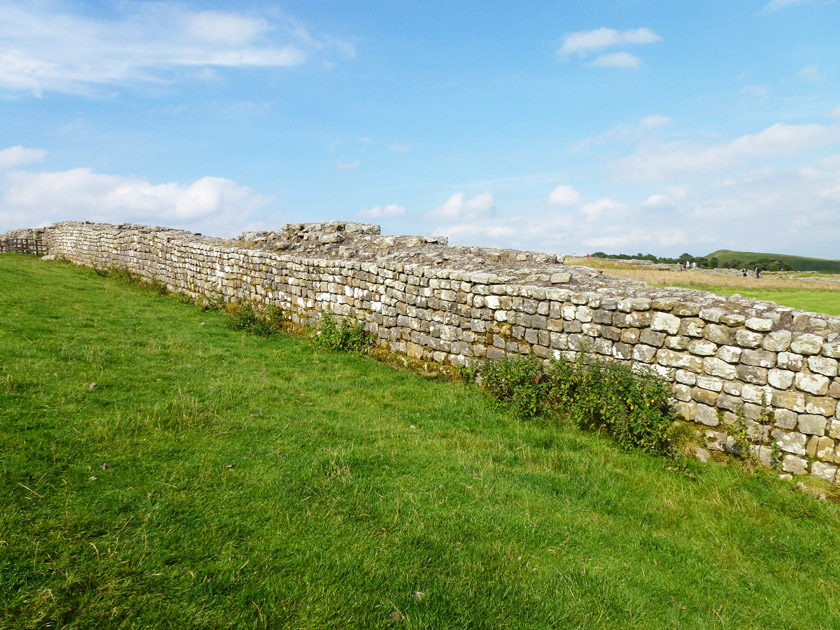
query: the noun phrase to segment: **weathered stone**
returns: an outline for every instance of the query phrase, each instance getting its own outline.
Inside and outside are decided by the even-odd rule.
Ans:
[[[817,374],[809,374],[801,372],[796,374],[795,381],[796,388],[802,391],[810,393],[818,396],[822,396],[828,393],[829,380],[827,377]]]
[[[763,387],[747,384],[742,387],[742,398],[746,401],[760,405],[765,404],[769,404],[772,396],[772,391],[767,386]]]
[[[662,346],[665,338],[665,334],[661,332],[656,332],[650,329],[645,329],[641,331],[639,341],[643,344],[658,347]]]
[[[698,404],[696,408],[694,420],[707,426],[718,426],[720,422],[717,409],[711,406],[702,404]]]
[[[823,355],[827,357],[836,358],[840,358],[840,341],[832,341],[823,345]]]
[[[827,422],[826,418],[822,416],[811,414],[801,414],[799,417],[798,426],[798,430],[802,433],[810,435],[824,435]]]
[[[799,455],[806,455],[805,445],[806,447],[807,436],[800,433],[791,432],[791,433],[776,430],[772,430],[772,437],[776,440],[776,444],[782,451]]]
[[[808,366],[812,371],[829,377],[837,376],[838,372],[838,364],[836,359],[817,356],[809,356],[807,360]]]
[[[682,320],[680,327],[680,334],[690,337],[697,338],[702,337],[705,329],[706,323],[702,320],[698,318],[686,318]]]
[[[776,354],[765,350],[750,349],[748,350],[744,350],[741,356],[741,363],[747,365],[771,368],[775,365],[776,359]]]
[[[825,480],[831,483],[834,483],[836,479],[837,467],[833,465],[819,461],[815,461],[811,466],[811,475]]]
[[[775,391],[772,395],[772,406],[786,409],[800,413],[805,411],[805,395],[798,392],[789,392]]]
[[[807,460],[793,455],[784,455],[782,462],[782,470],[797,475],[803,475],[808,473],[807,465]]]
[[[729,328],[715,324],[710,324],[705,327],[703,335],[708,340],[721,345],[725,345],[730,344],[733,336],[731,331]]]
[[[692,354],[700,356],[711,356],[715,355],[717,348],[716,344],[705,340],[695,340],[689,343],[688,349]]]
[[[669,349],[680,351],[688,350],[691,340],[689,337],[681,336],[670,336],[672,337],[667,337],[665,345]]]
[[[726,313],[721,317],[720,322],[730,327],[736,327],[740,326],[745,323],[745,316],[735,313]]]
[[[706,376],[696,376],[696,380],[695,380],[697,387],[711,391],[720,392],[723,387],[723,381],[718,378]]]
[[[780,352],[777,357],[777,367],[783,369],[790,370],[796,372],[801,370],[804,363],[804,358],[802,355],[786,352]]]
[[[715,406],[719,395],[715,392],[698,388],[695,388],[691,393],[691,397],[699,403],[710,406]]]
[[[689,386],[677,383],[673,385],[671,389],[671,393],[674,398],[679,401],[687,401],[691,400],[692,396],[692,390]]]
[[[743,351],[741,348],[734,346],[722,346],[717,351],[716,356],[722,360],[734,364],[740,362],[740,357]]]
[[[738,365],[736,368],[736,374],[738,379],[747,383],[763,385],[767,383],[767,374],[768,370],[766,368],[743,365]]]
[[[633,359],[645,363],[651,363],[656,355],[657,351],[657,348],[644,345],[636,345],[633,349]]]
[[[679,317],[663,312],[656,312],[651,321],[651,328],[655,331],[662,331],[675,336],[679,331],[681,321]]]
[[[680,383],[691,386],[695,385],[698,381],[698,377],[696,373],[686,370],[680,369],[675,370],[675,380]]]
[[[774,418],[774,426],[791,430],[796,427],[798,420],[798,415],[796,412],[786,409],[775,409],[773,414]]]
[[[722,360],[715,357],[708,357],[703,360],[703,371],[707,374],[729,380],[736,378],[736,368]]]
[[[747,318],[744,323],[745,327],[753,331],[766,332],[771,330],[773,326],[773,321],[770,319],[754,317],[751,318]]]
[[[735,336],[737,345],[743,348],[756,348],[760,347],[764,338],[763,334],[746,330],[737,330]]]
[[[806,454],[810,457],[819,459],[826,462],[834,461],[835,451],[835,441],[828,437],[821,437],[817,435],[813,435],[808,440],[806,447]]]
[[[806,396],[806,413],[820,415],[825,417],[829,417],[833,416],[837,408],[837,401],[828,397],[816,397]]]
[[[768,383],[775,388],[784,390],[790,388],[794,381],[795,373],[787,370],[771,369],[768,373]]]
[[[724,310],[714,307],[702,308],[699,314],[700,318],[708,322],[716,323],[720,322],[722,317],[726,314]]]
[[[791,348],[792,352],[805,355],[814,355],[819,354],[822,350],[824,339],[820,336],[812,334],[803,334],[794,338],[791,343]]]
[[[742,399],[722,393],[717,399],[717,405],[720,409],[724,409],[734,413],[736,413],[743,408],[744,403]]]
[[[689,354],[676,352],[664,349],[659,349],[656,354],[656,362],[661,365],[667,367],[675,367],[687,369],[692,371],[699,372],[703,369],[703,361],[698,357],[693,356]]]
[[[792,335],[793,334],[789,331],[782,330],[769,333],[764,339],[761,346],[766,350],[776,352],[786,351],[790,346]]]
[[[836,439],[840,439],[840,419],[833,419],[829,427],[828,433],[829,437]]]
[[[673,407],[676,414],[688,421],[694,421],[695,419],[697,404],[691,401],[678,401]]]

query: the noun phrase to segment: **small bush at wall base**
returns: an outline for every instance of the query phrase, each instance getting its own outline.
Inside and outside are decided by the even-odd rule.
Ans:
[[[283,331],[283,325],[288,319],[282,310],[273,305],[269,305],[262,311],[258,311],[250,304],[236,305],[230,313],[231,318],[226,324],[228,328],[245,331],[255,335],[267,337]]]
[[[524,417],[546,414],[561,413],[568,415],[578,426],[608,433],[621,445],[661,454],[670,453],[673,449],[669,436],[675,425],[675,416],[668,404],[668,389],[666,383],[653,374],[633,372],[627,365],[579,359],[576,363],[561,357],[545,363],[532,356],[508,358],[483,364],[480,369],[482,387],[496,398],[509,404]]]
[[[362,352],[368,349],[374,342],[373,336],[364,329],[364,325],[360,322],[353,322],[344,317],[338,319],[330,310],[322,312],[319,330],[315,333],[317,341],[323,346],[331,350],[352,351]]]

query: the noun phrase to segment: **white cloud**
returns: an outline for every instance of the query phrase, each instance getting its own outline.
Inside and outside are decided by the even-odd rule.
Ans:
[[[666,116],[660,115],[652,115],[641,119],[640,124],[642,128],[647,129],[657,128],[666,125],[671,122],[671,118]]]
[[[379,205],[373,207],[362,211],[358,212],[358,216],[369,219],[392,218],[404,214],[406,210],[404,206],[396,204],[389,204],[383,207]]]
[[[197,77],[214,68],[237,68],[241,67],[286,68],[299,65],[318,52],[337,49],[344,54],[349,54],[345,43],[325,37],[318,41],[292,20],[245,15],[234,11],[188,11],[174,4],[144,2],[115,4],[117,16],[107,20],[71,12],[72,5],[5,3],[0,7],[0,87],[12,91],[27,91],[39,95],[44,91],[86,93],[108,84],[173,81],[178,71],[197,70],[190,76]]]
[[[768,158],[778,156],[790,156],[805,150],[840,142],[840,125],[827,126],[815,124],[790,125],[779,122],[755,134],[744,135],[728,143],[711,146],[698,146],[683,142],[660,143],[647,146],[633,154],[614,163],[613,168],[623,179],[639,181],[652,181],[669,177],[699,175],[725,171],[753,159]]]
[[[664,126],[671,122],[671,118],[663,115],[652,115],[643,118],[636,123],[623,123],[601,134],[589,137],[577,142],[573,143],[570,148],[574,151],[578,151],[583,150],[590,146],[602,144],[612,139],[631,139],[640,140],[648,135],[651,130]]]
[[[251,189],[224,178],[204,177],[188,185],[176,183],[152,184],[140,178],[95,173],[89,168],[76,168],[67,171],[49,172],[8,171],[0,185],[0,228],[24,227],[9,223],[15,217],[26,217],[25,226],[34,226],[60,220],[89,220],[115,223],[130,222],[162,224],[167,226],[217,230],[233,235],[251,216],[272,199],[254,193]]]
[[[604,219],[609,219],[613,220],[618,216],[624,214],[627,208],[622,204],[606,197],[593,202],[585,203],[581,208],[581,212],[587,221],[598,221]]]
[[[484,192],[467,199],[463,193],[459,192],[454,194],[441,206],[426,215],[429,218],[434,218],[448,220],[452,221],[467,218],[474,218],[487,213],[493,208],[494,200],[492,193],[488,192]]]
[[[667,196],[662,194],[655,194],[648,197],[642,204],[642,208],[657,211],[664,211],[676,209],[676,204],[674,200]]]
[[[28,149],[18,145],[6,149],[0,150],[0,170],[30,163],[42,160],[46,155],[47,151],[39,149]]]
[[[779,10],[792,5],[800,4],[810,1],[808,0],[772,0],[763,8],[773,11]]]
[[[559,185],[553,189],[548,198],[548,203],[555,205],[572,205],[578,203],[580,200],[580,194],[569,185]]]
[[[617,52],[608,54],[600,55],[587,65],[595,67],[600,67],[623,68],[636,69],[640,67],[641,61],[638,57],[626,52]]]
[[[833,109],[830,113],[831,116],[835,118],[840,119],[840,105],[839,105]]]
[[[796,76],[803,81],[812,82],[816,82],[820,81],[824,78],[815,65],[809,65],[802,68],[798,71]]]
[[[350,170],[358,168],[360,165],[362,163],[358,160],[351,162],[344,162],[340,160],[336,162],[336,168],[339,170]]]
[[[563,56],[574,54],[584,54],[612,47],[622,46],[630,44],[646,44],[659,42],[662,38],[648,28],[642,28],[626,31],[619,31],[609,28],[602,27],[594,30],[569,33],[565,35],[562,46],[558,49],[557,54]]]

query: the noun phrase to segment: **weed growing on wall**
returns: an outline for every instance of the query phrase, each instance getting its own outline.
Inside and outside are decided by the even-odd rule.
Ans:
[[[322,313],[319,328],[314,338],[323,346],[332,350],[350,351],[361,352],[367,350],[374,342],[373,336],[364,329],[364,325],[360,322],[355,322],[345,317],[337,318],[329,309]]]
[[[561,358],[545,363],[532,356],[518,356],[483,364],[480,369],[482,387],[494,397],[509,404],[523,417],[564,413],[579,426],[609,434],[622,446],[660,454],[672,452],[673,446],[670,436],[676,419],[668,404],[668,388],[664,381],[652,374],[633,372],[627,365],[580,359],[574,362]]]

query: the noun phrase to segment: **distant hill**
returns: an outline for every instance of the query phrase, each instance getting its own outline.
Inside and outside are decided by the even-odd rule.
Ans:
[[[840,274],[840,260],[833,260],[778,254],[734,251],[730,250],[718,250],[704,257],[709,260],[717,258],[721,267],[730,266],[733,261],[738,262],[737,267],[741,266],[749,268],[754,267],[757,261],[775,260],[785,263],[794,271],[815,271],[825,273],[835,273]]]

